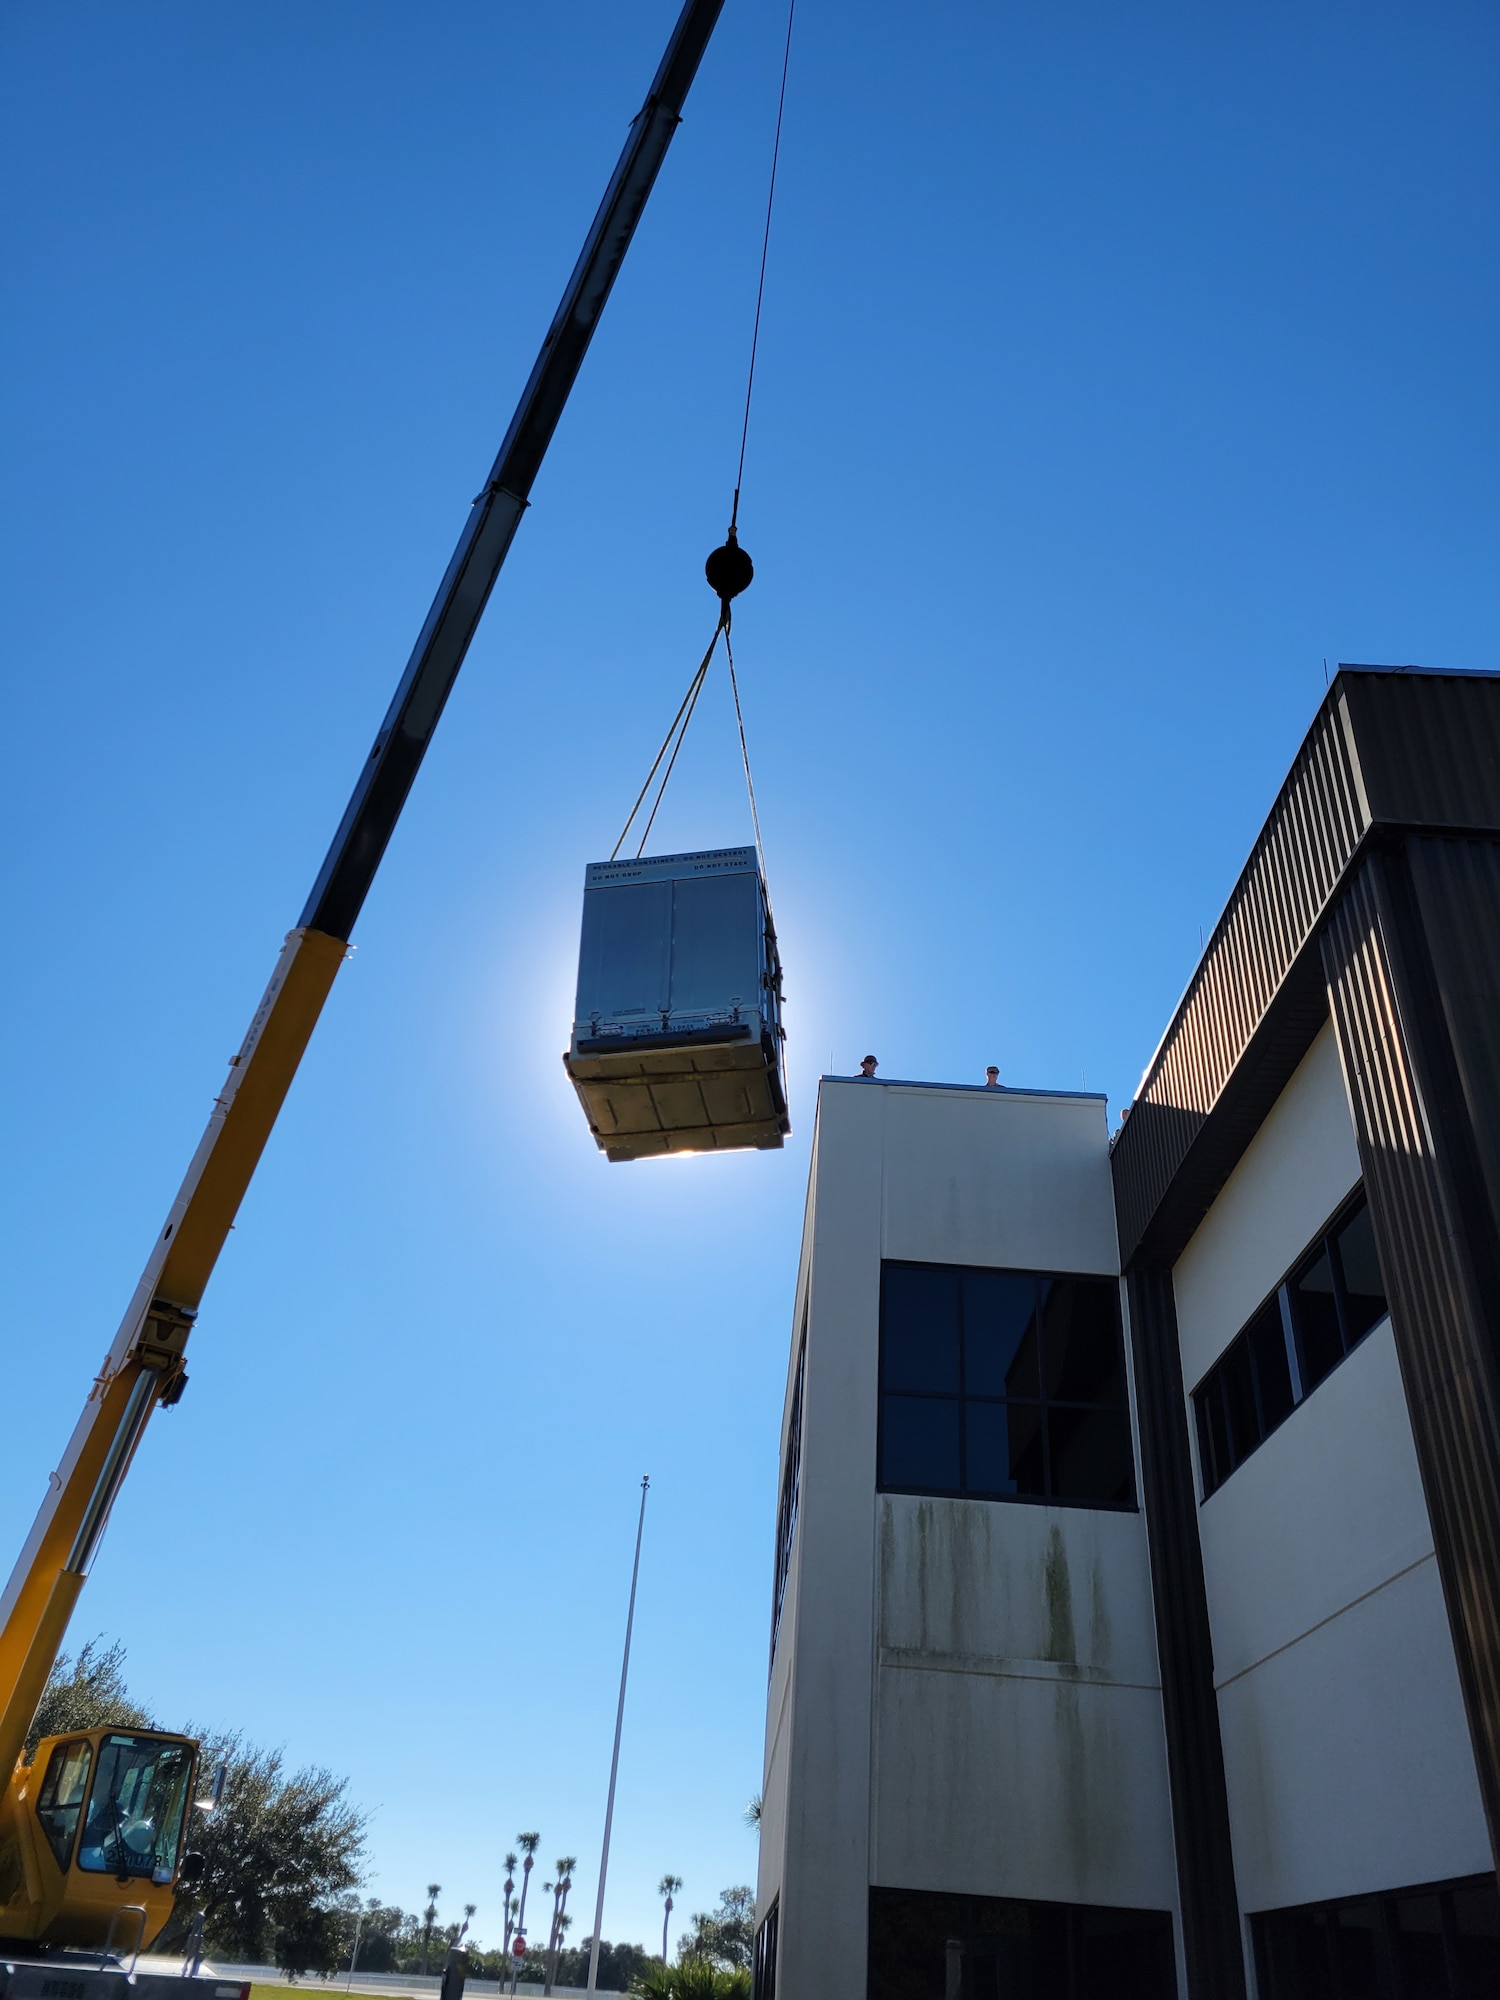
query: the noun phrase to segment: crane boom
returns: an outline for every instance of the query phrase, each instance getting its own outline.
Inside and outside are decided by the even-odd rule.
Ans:
[[[280,957],[124,1318],[94,1383],[0,1602],[0,1783],[15,1764],[117,1494],[154,1408],[176,1401],[185,1383],[184,1350],[206,1285],[347,949],[352,930],[505,558],[546,452],[672,137],[724,0],[685,0],[645,103],[633,124],[488,479],[476,500],[303,912]]]

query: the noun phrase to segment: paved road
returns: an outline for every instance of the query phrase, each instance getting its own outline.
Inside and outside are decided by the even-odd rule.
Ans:
[[[212,1970],[231,1978],[284,1987],[333,2000],[351,1989],[356,1994],[374,1994],[381,2000],[433,2000],[442,1986],[439,1976],[355,1972],[351,1982],[347,1974],[334,1975],[325,1981],[312,1975],[293,1982],[275,1967],[228,1964],[213,1960]],[[509,1993],[508,1983],[503,1989],[494,1981],[470,1977],[465,1984],[465,2000],[497,2000],[502,1991]],[[555,2000],[586,2000],[585,1988],[558,1986],[553,1989]],[[517,1988],[517,1996],[541,1996],[544,1983],[521,1981]],[[623,1996],[612,1990],[599,1989],[594,2000],[626,2000]]]

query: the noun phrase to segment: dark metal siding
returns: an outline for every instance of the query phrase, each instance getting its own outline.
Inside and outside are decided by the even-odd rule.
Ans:
[[[1147,1073],[1112,1156],[1122,1260],[1130,1284],[1143,1472],[1191,1994],[1241,1992],[1237,1934],[1230,1949],[1235,1892],[1170,1269],[1332,1009],[1344,1062],[1492,1842],[1500,1856],[1500,840],[1500,779],[1500,678],[1340,670]]]
[[[1324,1017],[1308,997],[1317,978],[1316,932],[1348,871],[1369,843],[1429,827],[1500,831],[1500,678],[1341,670],[1325,699],[1211,938],[1192,982],[1149,1068],[1112,1155],[1122,1256],[1126,1263],[1143,1247],[1156,1261],[1173,1261],[1267,1109]],[[1223,1129],[1201,1148],[1198,1139],[1216,1112]]]
[[[1147,1522],[1188,1993],[1218,2000],[1243,2000],[1245,1976],[1207,1604],[1172,1284],[1169,1271],[1138,1266],[1128,1275],[1131,1344],[1142,1462],[1142,1499]]]
[[[1114,1148],[1113,1162],[1122,1257],[1125,1262],[1136,1252],[1157,1209],[1297,959],[1368,826],[1343,701],[1331,696],[1318,714],[1155,1058]]]
[[[1339,679],[1355,738],[1372,821],[1396,825],[1453,828],[1494,828],[1500,808],[1500,708],[1496,681],[1489,677],[1386,673],[1341,673]]]
[[[1403,853],[1371,856],[1345,894],[1322,943],[1330,996],[1348,1080],[1358,1143],[1391,1305],[1393,1326],[1492,1843],[1500,1854],[1500,1314],[1500,1213],[1495,1153],[1500,1122],[1500,845],[1414,838]]]

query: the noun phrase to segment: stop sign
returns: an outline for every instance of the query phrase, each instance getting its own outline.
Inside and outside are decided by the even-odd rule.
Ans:
[[[527,1946],[524,1934],[517,1933],[512,1941],[511,1950],[514,1957],[522,1957],[526,1954]]]

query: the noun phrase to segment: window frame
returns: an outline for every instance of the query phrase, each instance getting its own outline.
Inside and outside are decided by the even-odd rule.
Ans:
[[[37,1798],[36,1816],[49,1849],[61,1871],[66,1872],[74,1858],[94,1777],[95,1747],[89,1737],[72,1736],[56,1745],[50,1757]],[[82,1753],[83,1775],[76,1800],[66,1805],[57,1804],[57,1796],[70,1753]],[[72,1813],[72,1823],[65,1843],[60,1850],[48,1817],[62,1813]]]
[[[752,2000],[776,2000],[779,1947],[779,1892],[773,1898],[755,1933],[752,1950]]]
[[[1384,1310],[1360,1333],[1351,1334],[1346,1278],[1338,1239],[1360,1212],[1370,1209],[1362,1177],[1340,1202],[1270,1291],[1264,1296],[1190,1391],[1200,1490],[1199,1506],[1205,1504],[1306,1402],[1390,1315],[1389,1289],[1383,1289]],[[1297,1285],[1326,1255],[1341,1354],[1311,1382],[1295,1301]],[[1265,1424],[1263,1392],[1251,1337],[1264,1315],[1273,1311],[1279,1316],[1292,1391],[1291,1406],[1270,1425]],[[1228,1385],[1230,1370],[1244,1352],[1249,1370],[1259,1436],[1236,1456]],[[1214,1431],[1215,1415],[1232,1463],[1220,1470]],[[1211,1397],[1217,1400],[1217,1411],[1211,1411]],[[1380,1255],[1378,1240],[1374,1245],[1378,1264]]]
[[[790,1572],[792,1551],[800,1508],[800,1479],[808,1313],[804,1303],[794,1385],[781,1468],[773,1575],[773,1599],[768,1670],[773,1669]]]
[[[1087,1509],[1120,1513],[1140,1512],[1140,1485],[1128,1354],[1119,1278],[1106,1273],[1025,1269],[1021,1267],[942,1263],[910,1258],[882,1258],[877,1353],[876,1491],[902,1496]],[[952,1390],[885,1389],[886,1272],[893,1269],[951,1272],[960,1277],[957,1386]],[[1030,1279],[1036,1287],[1037,1386],[1035,1395],[1013,1397],[968,1391],[962,1278],[970,1273]],[[1094,1401],[1048,1396],[1043,1283],[1094,1283],[1108,1289],[1115,1337],[1120,1391],[1117,1401]],[[1050,1414],[1054,1412],[1109,1413],[1123,1422],[1128,1464],[1129,1498],[1120,1500],[1054,1494]],[[957,1409],[959,1485],[950,1488],[896,1483],[885,1478],[886,1402],[891,1396],[947,1404]],[[1008,1410],[1012,1405],[1037,1413],[1042,1459],[1042,1493],[1021,1493],[966,1485],[968,1439],[968,1409],[972,1404]]]

